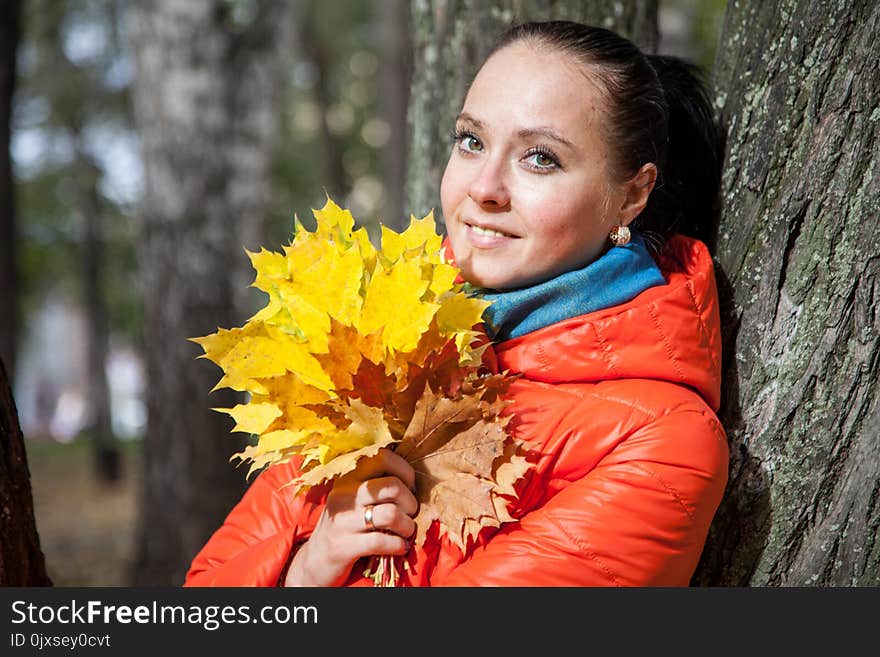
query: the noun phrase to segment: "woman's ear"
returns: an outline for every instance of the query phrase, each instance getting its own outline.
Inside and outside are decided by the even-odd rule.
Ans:
[[[652,163],[645,163],[631,179],[624,183],[624,199],[618,211],[618,219],[619,225],[627,225],[639,215],[646,206],[649,196],[654,187],[657,177],[657,166]]]

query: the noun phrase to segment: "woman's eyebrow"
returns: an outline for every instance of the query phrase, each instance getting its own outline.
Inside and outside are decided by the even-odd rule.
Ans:
[[[483,123],[475,118],[471,115],[465,112],[461,112],[456,119],[456,122],[462,121],[470,124],[479,129],[483,128]]]
[[[541,127],[520,129],[517,134],[521,138],[527,138],[537,136],[541,136],[559,143],[573,150],[576,148],[574,144],[560,135],[550,127]]]
[[[518,131],[517,135],[520,139],[524,139],[539,136],[555,141],[572,150],[576,150],[575,145],[570,141],[562,136],[552,128],[547,126],[540,126],[533,128],[524,128]],[[456,119],[456,122],[463,122],[469,124],[478,129],[484,128],[484,124],[474,117],[466,112],[461,112]]]

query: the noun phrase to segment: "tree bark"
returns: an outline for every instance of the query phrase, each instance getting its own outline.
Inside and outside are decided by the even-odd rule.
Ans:
[[[0,358],[0,586],[51,586],[52,582],[46,572],[44,556],[41,550],[35,521],[29,472],[23,438],[12,393],[3,361]]]
[[[657,25],[657,0],[593,1],[566,2],[550,0],[497,0],[475,3],[458,0],[418,0],[412,4],[411,16],[414,66],[408,113],[408,124],[410,137],[406,194],[409,211],[419,217],[434,209],[438,225],[442,220],[438,204],[440,181],[451,147],[450,135],[464,99],[467,87],[497,36],[513,24],[530,20],[573,20],[606,27],[632,39],[648,52],[655,52],[658,40]]]
[[[380,158],[385,194],[383,223],[393,229],[399,231],[407,227],[410,213],[406,207],[404,198],[408,139],[407,131],[403,129],[406,119],[412,63],[409,51],[409,9],[406,0],[380,0],[377,4],[377,35],[380,62],[379,75],[380,99],[380,114],[390,128],[389,139],[382,149]]]
[[[724,330],[724,392],[721,416],[731,443],[731,469],[727,493],[714,523],[694,583],[708,585],[880,585],[880,333],[877,308],[880,303],[880,165],[880,47],[880,5],[870,0],[847,1],[844,11],[838,5],[780,0],[761,3],[730,2],[715,68],[717,103],[728,137],[723,183],[723,213],[717,239],[717,261]]]
[[[233,405],[241,400],[225,391],[208,396],[221,372],[204,362],[193,362],[201,350],[186,338],[211,334],[219,328],[242,324],[255,308],[248,286],[254,274],[242,249],[259,250],[269,195],[270,174],[278,127],[280,91],[284,84],[296,4],[276,0],[253,3],[254,15],[244,21],[230,13],[235,7],[224,0],[153,0],[136,3],[134,17],[137,78],[134,86],[135,116],[142,140],[146,177],[138,255],[144,304],[144,336],[147,376],[148,429],[144,447],[144,468],[134,580],[135,585],[180,585],[190,562],[244,491],[244,473],[228,463],[231,455],[243,446],[231,434],[228,420],[210,408]]]
[[[20,38],[21,2],[12,0],[6,4],[6,19],[0,25],[0,586],[52,586],[48,577],[36,527],[29,473],[23,438],[11,389],[11,379],[4,363],[8,363],[11,371],[14,363],[18,316],[18,302],[15,249],[16,239],[14,198],[10,151],[10,136],[12,101],[16,75],[16,50]]]
[[[5,7],[5,18],[0,24],[0,357],[8,366],[10,380],[14,375],[19,316],[19,304],[16,247],[16,224],[12,167],[10,145],[12,106],[16,77],[16,53],[21,34],[21,0],[10,0]]]

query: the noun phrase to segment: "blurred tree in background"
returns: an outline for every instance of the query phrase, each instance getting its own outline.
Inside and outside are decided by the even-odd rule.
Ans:
[[[20,157],[18,193],[22,209],[19,253],[25,294],[21,300],[26,316],[38,315],[55,295],[72,296],[83,310],[83,431],[94,443],[98,476],[111,482],[119,476],[118,455],[111,418],[111,401],[106,371],[111,333],[127,331],[130,340],[139,324],[137,295],[132,293],[133,268],[132,191],[113,178],[119,163],[113,151],[134,140],[127,110],[127,92],[131,71],[119,29],[118,4],[105,0],[68,4],[36,0],[25,4],[27,36],[21,55],[20,73],[23,79],[16,104],[16,151]],[[39,370],[21,371],[22,381],[38,394],[53,396],[52,369],[59,360],[44,360]],[[44,354],[46,345],[31,345]]]
[[[187,339],[244,323],[253,307],[248,286],[254,277],[242,249],[258,251],[264,239],[273,161],[278,142],[283,87],[290,63],[294,29],[300,17],[297,5],[279,0],[231,3],[224,0],[154,0],[136,3],[130,16],[137,70],[133,98],[145,169],[145,189],[139,208],[141,225],[136,244],[144,312],[144,352],[147,375],[148,422],[143,455],[144,460],[134,584],[181,584],[190,560],[218,526],[244,489],[243,473],[229,465],[230,455],[244,447],[238,436],[230,437],[228,419],[211,407],[231,408],[242,399],[226,391],[208,395],[219,377],[213,365],[193,362],[201,350]]]
[[[375,238],[379,222],[400,228],[409,212],[403,206],[406,130],[402,120],[406,111],[411,56],[406,30],[409,8],[407,0],[385,0],[368,3],[349,0],[326,2],[311,0],[304,2],[304,16],[298,27],[283,108],[281,143],[276,164],[270,229],[266,243],[280,245],[291,237],[293,213],[310,226],[312,208],[322,207],[327,192],[339,203],[350,208],[356,219],[366,226]]]

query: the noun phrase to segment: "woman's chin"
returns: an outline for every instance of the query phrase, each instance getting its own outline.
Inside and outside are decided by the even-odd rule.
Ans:
[[[516,289],[529,283],[529,276],[512,265],[515,261],[510,254],[502,255],[493,253],[491,258],[483,254],[470,252],[463,260],[457,263],[461,271],[462,278],[475,287],[501,291]]]
[[[500,291],[516,287],[507,277],[499,276],[497,272],[480,274],[479,273],[463,272],[462,276],[467,281],[476,287]]]

